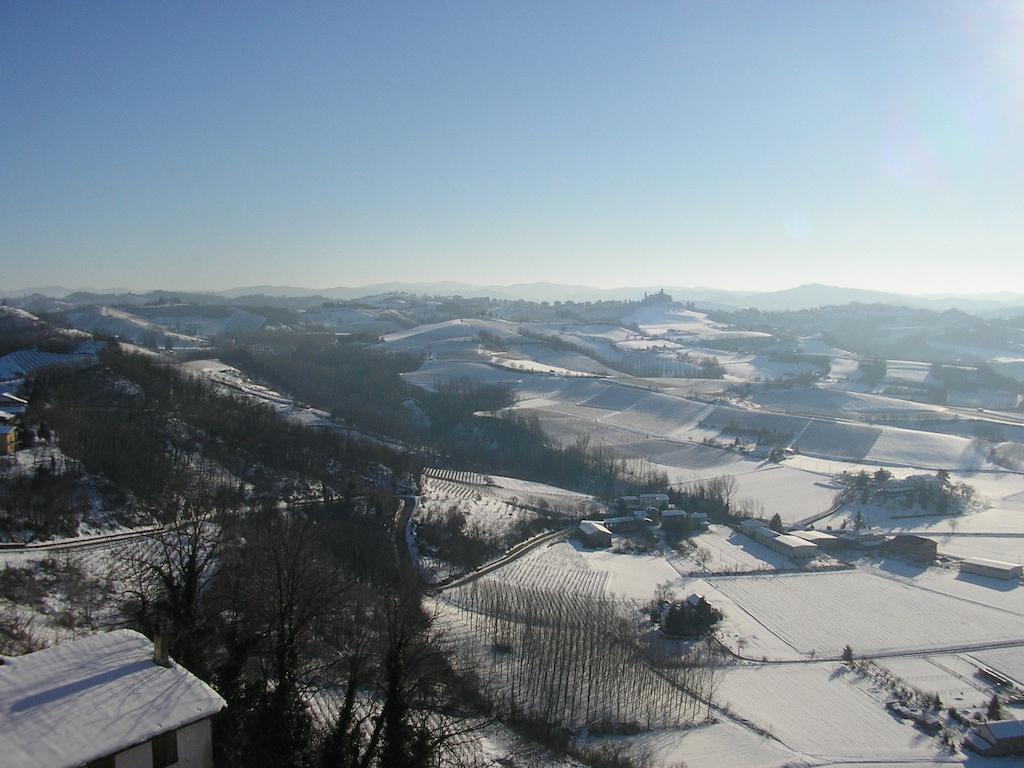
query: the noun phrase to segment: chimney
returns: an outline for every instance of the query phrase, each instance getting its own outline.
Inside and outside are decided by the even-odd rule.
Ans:
[[[169,668],[173,665],[170,660],[168,648],[168,626],[167,622],[162,622],[154,637],[154,647],[153,662],[160,666]]]

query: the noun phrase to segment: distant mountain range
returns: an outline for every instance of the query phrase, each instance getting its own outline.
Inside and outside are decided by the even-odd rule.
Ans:
[[[813,283],[771,292],[737,291],[698,287],[662,286],[641,286],[606,289],[546,282],[482,286],[458,282],[409,283],[393,282],[352,287],[338,287],[326,289],[312,289],[281,286],[254,286],[233,289],[219,293],[232,298],[249,295],[287,296],[298,297],[319,295],[336,299],[350,299],[396,292],[408,292],[413,294],[475,297],[486,296],[501,299],[520,299],[530,301],[590,301],[636,299],[663,289],[678,301],[693,301],[702,305],[723,308],[753,308],[765,310],[794,310],[852,303],[881,303],[925,308],[941,311],[956,308],[971,314],[1024,305],[1024,294],[1005,293],[977,294],[910,295],[891,292],[839,287]]]
[[[783,290],[766,292],[736,291],[697,287],[660,286],[643,286],[606,289],[544,282],[493,286],[485,286],[449,281],[445,282],[390,282],[351,287],[338,287],[319,289],[285,286],[258,285],[211,292],[155,291],[141,294],[116,289],[78,291],[52,286],[0,293],[0,297],[23,298],[30,295],[47,296],[75,303],[140,303],[155,296],[178,296],[187,301],[214,303],[217,297],[233,300],[252,297],[347,300],[398,292],[425,295],[477,297],[487,296],[498,299],[536,301],[591,301],[636,299],[663,289],[678,301],[691,301],[709,308],[752,308],[769,311],[796,310],[853,303],[881,303],[942,311],[953,309],[979,315],[1002,315],[1024,312],[1024,294],[1011,293],[918,295],[832,286],[813,283]]]

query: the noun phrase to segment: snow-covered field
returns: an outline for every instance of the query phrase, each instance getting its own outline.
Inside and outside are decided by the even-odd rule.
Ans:
[[[255,383],[240,370],[215,359],[204,359],[184,363],[183,367],[187,372],[207,378],[232,394],[244,396],[268,405],[286,417],[308,426],[318,426],[331,424],[330,414],[325,411],[300,405],[295,400],[268,387]]]
[[[1024,644],[1017,646],[973,652],[968,656],[1010,678],[1019,686],[1024,687]]]
[[[565,542],[558,542],[541,547],[522,558],[513,561],[488,575],[487,579],[506,582],[527,588],[556,591],[566,594],[576,594],[598,597],[606,594],[610,573],[592,566],[575,547]]]
[[[895,719],[884,708],[885,692],[872,690],[871,684],[844,665],[832,663],[736,668],[724,673],[718,695],[736,714],[765,728],[783,745],[793,751],[811,757],[814,762],[860,761],[892,764],[912,758],[928,759],[937,755],[938,745],[933,739],[910,725]]]
[[[899,580],[918,588],[938,592],[1019,615],[1024,619],[1024,590],[1019,581],[998,579],[969,573],[960,573],[957,567],[930,567],[925,569],[889,558],[881,561],[872,562],[866,561],[860,563],[859,567],[893,579]]]
[[[770,571],[778,569],[793,569],[797,566],[787,558],[726,526],[718,525],[711,525],[708,531],[690,537],[694,550],[687,555],[674,561],[675,566],[695,573],[714,574],[740,573],[754,571]]]
[[[912,657],[883,659],[877,662],[879,666],[897,677],[904,683],[925,694],[937,694],[946,706],[978,708],[987,705],[994,691],[979,677],[977,664],[971,662],[969,656],[949,654],[924,657]]]
[[[769,333],[738,331],[722,324],[709,320],[706,314],[696,311],[669,307],[662,305],[652,305],[639,308],[626,316],[625,322],[635,325],[646,334],[653,336],[667,336],[674,339],[680,338],[695,341],[703,339],[731,337],[770,337]]]
[[[1024,538],[1019,535],[1012,537],[1004,535],[991,535],[935,534],[927,533],[923,534],[936,541],[940,553],[958,558],[966,558],[979,557],[1020,564],[1024,561]]]
[[[606,591],[618,597],[643,602],[651,601],[658,585],[665,582],[678,583],[679,574],[660,553],[654,554],[621,554],[606,550],[581,550],[580,554],[590,568],[607,574]]]
[[[801,764],[801,757],[775,740],[755,733],[727,720],[688,729],[658,729],[630,738],[631,753],[638,756],[649,756],[653,766],[668,768],[684,765],[705,768],[779,768]],[[625,740],[608,738],[593,740],[597,744]]]
[[[531,373],[541,373],[553,375],[575,377],[590,377],[595,374],[584,371],[573,370],[533,360],[528,358],[511,356],[507,353],[499,353],[489,356],[489,362],[494,365],[516,371],[521,371]]]
[[[750,399],[761,407],[797,414],[870,420],[903,417],[942,419],[951,417],[944,407],[923,404],[880,395],[852,392],[844,390],[819,386],[809,386],[789,389],[777,389],[756,393]]]
[[[461,473],[451,480],[435,476],[433,471],[422,477],[420,510],[416,518],[425,522],[440,517],[454,508],[465,515],[467,529],[479,532],[481,536],[499,541],[510,535],[517,526],[535,520],[542,514],[550,514],[569,519],[581,519],[589,514],[602,515],[605,507],[591,497],[552,486],[509,478],[484,476]]]
[[[848,643],[858,652],[871,653],[916,650],[920,651],[965,648],[986,643],[1024,641],[1024,622],[1019,615],[860,571],[716,578],[714,586],[760,623],[801,653],[837,656]],[[751,647],[751,654],[757,656],[757,649]]]
[[[191,348],[205,346],[205,340],[199,337],[170,331],[148,320],[125,311],[103,306],[90,306],[64,312],[61,317],[71,326],[86,332],[113,335],[134,343],[146,345],[150,343],[162,346],[169,341],[177,348],[186,347]]]
[[[499,367],[483,362],[471,362],[460,360],[433,359],[427,361],[418,370],[402,374],[405,380],[426,390],[437,390],[443,385],[454,380],[466,380],[481,384],[506,385],[515,388],[524,383],[526,378],[531,376],[530,372]]]
[[[27,375],[31,375],[40,370],[52,366],[91,364],[95,362],[97,354],[103,343],[89,342],[82,342],[74,352],[66,353],[56,353],[39,350],[33,347],[16,351],[0,357],[0,381],[7,381],[21,378]]]

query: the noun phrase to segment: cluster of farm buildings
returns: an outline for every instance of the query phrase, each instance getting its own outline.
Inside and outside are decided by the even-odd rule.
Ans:
[[[914,561],[926,563],[933,562],[938,556],[936,540],[910,533],[889,535],[873,530],[831,532],[812,529],[775,530],[763,520],[752,518],[740,521],[738,531],[774,551],[799,563],[811,561],[823,553],[831,554],[849,550],[877,551]],[[616,512],[602,520],[582,520],[579,525],[579,536],[585,546],[598,548],[610,546],[614,535],[625,533],[644,527],[660,526],[666,530],[700,531],[708,526],[707,514],[677,509],[669,501],[669,497],[661,492],[620,497],[615,504]],[[962,573],[1015,581],[1022,579],[1022,565],[984,558],[963,558],[958,565]]]
[[[665,530],[676,529],[696,530],[707,527],[708,519],[706,514],[676,509],[669,501],[669,497],[663,493],[649,493],[636,496],[623,496],[616,501],[616,512],[600,520],[582,520],[579,525],[579,535],[585,546],[598,548],[610,546],[614,534],[624,533],[644,527],[661,526]]]

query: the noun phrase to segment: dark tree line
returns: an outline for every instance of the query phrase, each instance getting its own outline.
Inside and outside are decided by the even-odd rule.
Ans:
[[[717,522],[729,522],[738,512],[736,498],[736,479],[728,474],[718,477],[693,481],[678,488],[669,488],[667,494],[676,507],[690,512],[707,514],[710,520]]]
[[[285,418],[269,407],[221,392],[200,377],[186,375],[176,366],[150,357],[123,352],[114,346],[100,354],[101,367],[80,371],[58,369],[41,374],[34,382],[28,419],[58,434],[62,451],[89,472],[100,475],[149,505],[178,493],[184,477],[205,476],[206,485],[221,485],[221,491],[239,500],[238,480],[251,484],[260,493],[278,494],[282,481],[291,478],[323,485],[336,495],[352,495],[360,484],[360,476],[373,461],[387,464],[401,471],[412,466],[409,458],[378,445],[350,440],[343,432],[308,428]]]

